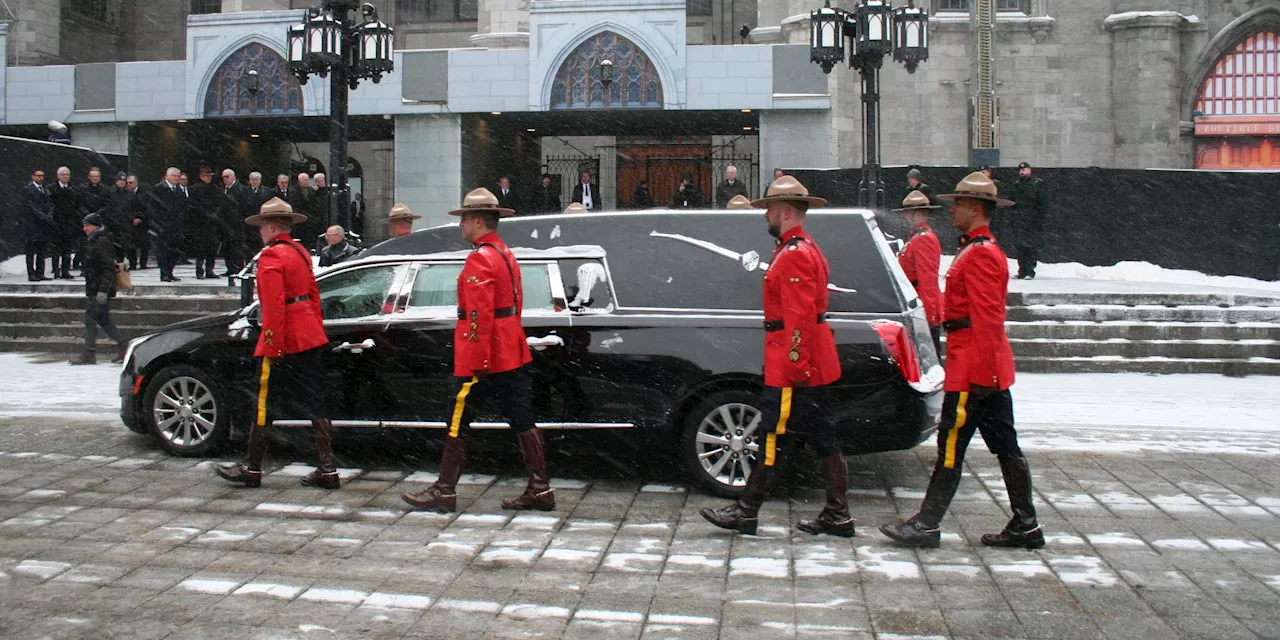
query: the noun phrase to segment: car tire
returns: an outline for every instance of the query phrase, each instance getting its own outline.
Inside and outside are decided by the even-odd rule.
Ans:
[[[708,492],[721,497],[736,498],[743,492],[749,472],[753,468],[764,434],[759,425],[760,413],[760,395],[739,389],[727,389],[711,393],[700,400],[685,416],[682,430],[681,455],[694,482]]]
[[[187,457],[208,457],[214,455],[228,443],[230,432],[230,406],[227,397],[211,376],[196,368],[186,365],[174,365],[163,369],[156,374],[148,385],[140,411],[140,419],[169,454]]]

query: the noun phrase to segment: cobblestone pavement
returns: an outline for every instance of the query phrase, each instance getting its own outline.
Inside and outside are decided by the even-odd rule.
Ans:
[[[822,496],[812,477],[802,477],[764,507],[760,536],[735,537],[707,525],[696,511],[723,501],[680,486],[678,474],[633,480],[584,455],[551,444],[559,507],[554,513],[504,513],[498,502],[522,486],[517,457],[477,464],[460,488],[461,513],[447,516],[408,512],[398,495],[434,479],[430,473],[401,458],[344,452],[346,486],[334,492],[299,487],[305,453],[282,452],[260,489],[234,489],[212,476],[212,461],[166,457],[145,439],[108,424],[0,420],[0,638],[820,638],[1214,638],[1280,638],[1280,459],[1269,451],[1092,453],[1047,446],[1031,453],[1040,513],[1051,537],[1047,549],[1036,552],[983,549],[977,536],[1003,526],[1005,496],[995,461],[976,444],[940,550],[918,552],[894,547],[873,528],[915,512],[934,448],[852,459],[851,494],[860,534],[853,540],[797,534],[794,523],[820,509]],[[495,437],[493,447],[515,450],[514,444]]]

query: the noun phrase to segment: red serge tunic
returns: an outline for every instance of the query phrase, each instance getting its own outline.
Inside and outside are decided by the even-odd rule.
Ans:
[[[819,386],[834,383],[841,375],[841,368],[837,354],[832,330],[823,317],[828,305],[829,266],[818,245],[799,226],[782,235],[765,276],[763,307],[766,325],[765,344],[765,385],[770,387]]]
[[[942,322],[942,295],[939,285],[939,276],[941,253],[940,243],[928,223],[919,223],[912,228],[912,236],[898,256],[900,265],[909,280],[915,288],[923,304],[928,325],[933,328]]]
[[[984,226],[971,231],[947,273],[946,280],[944,322],[959,321],[970,326],[947,331],[944,391],[970,391],[970,385],[980,385],[1006,390],[1014,383],[1014,359],[1005,330],[1006,302],[1009,275],[1006,255],[995,241],[988,227]]]
[[[256,277],[261,314],[261,329],[254,356],[276,358],[309,350],[327,344],[328,340],[324,330],[320,299],[309,253],[288,234],[280,234],[273,239],[258,259]]]
[[[478,239],[458,278],[457,291],[459,317],[454,332],[454,376],[471,377],[475,372],[500,373],[520,368],[533,360],[522,325],[522,284],[518,262],[497,233],[491,232]]]

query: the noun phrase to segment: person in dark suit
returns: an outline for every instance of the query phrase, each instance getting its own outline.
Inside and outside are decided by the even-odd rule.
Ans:
[[[362,192],[357,192],[350,204],[350,211],[351,225],[350,233],[357,237],[363,237],[366,207]]]
[[[297,196],[295,188],[290,187],[290,177],[286,174],[279,174],[277,177],[274,190],[274,197],[278,197],[288,203],[292,206]]]
[[[223,238],[222,253],[227,271],[222,277],[229,277],[238,273],[253,254],[246,254],[246,250],[238,240],[242,232],[241,228],[243,219],[249,215],[244,185],[237,180],[234,170],[226,168],[221,172],[223,196],[227,199],[220,210],[220,232]]]
[[[116,255],[117,259],[123,258],[123,254],[117,239],[117,233],[122,227],[113,220],[113,202],[112,191],[107,185],[103,184],[101,170],[97,167],[91,167],[87,174],[88,182],[80,187],[82,203],[81,208],[85,214],[96,214],[104,221],[106,232],[113,247],[116,247]]]
[[[656,203],[649,189],[647,180],[642,180],[636,188],[633,194],[632,207],[638,209],[646,209],[655,207]]]
[[[96,339],[99,326],[116,344],[116,353],[112,363],[122,363],[128,346],[128,341],[110,317],[109,299],[116,295],[115,273],[116,269],[115,249],[105,227],[105,222],[100,214],[92,213],[82,218],[82,231],[87,237],[83,260],[83,274],[85,278],[86,309],[84,315],[85,335],[84,339],[85,349],[80,355],[69,360],[70,365],[96,365]]]
[[[721,209],[727,208],[728,201],[737,195],[741,195],[745,197],[749,197],[745,183],[738,179],[738,171],[736,166],[731,165],[726,168],[725,174],[726,178],[717,187],[715,193],[715,204],[716,208]]]
[[[297,186],[295,192],[295,200],[290,202],[293,210],[303,215],[307,216],[307,220],[293,226],[292,235],[310,249],[315,245],[318,235],[323,232],[325,219],[326,221],[328,211],[321,208],[327,203],[318,194],[316,189],[312,188],[310,175],[301,172],[297,178]]]
[[[671,205],[671,209],[694,209],[702,207],[703,203],[703,195],[701,191],[694,182],[691,173],[682,174],[680,183],[673,197]]]
[[[247,215],[257,215],[263,204],[275,196],[274,189],[263,186],[261,173],[254,171],[248,175],[248,185],[245,190],[245,197],[247,201],[246,210],[251,212]],[[261,241],[255,228],[240,223],[238,235],[229,238],[229,242],[235,242],[238,237],[243,255],[251,258],[261,247]]]
[[[139,194],[139,184],[137,176],[131,174],[126,176],[124,201],[122,205],[129,222],[130,247],[128,251],[130,270],[147,269],[147,262],[151,245],[151,238],[149,231],[146,202],[143,194]]]
[[[505,175],[499,178],[497,188],[493,192],[498,198],[501,207],[511,209],[516,211],[516,216],[520,214],[522,207],[522,203],[517,193],[512,189],[509,176]]]
[[[533,214],[550,214],[559,213],[562,208],[559,190],[553,187],[551,174],[543,173],[541,177],[539,186],[535,188],[529,204]]]
[[[198,181],[190,187],[191,207],[189,222],[187,228],[192,256],[195,260],[196,274],[197,279],[215,278],[214,265],[220,244],[224,242],[222,231],[222,216],[226,210],[222,203],[229,200],[222,189],[212,183],[212,169],[207,166],[200,166],[198,173]]]
[[[176,282],[180,280],[173,273],[184,238],[184,225],[189,203],[187,196],[179,184],[181,172],[177,167],[170,167],[166,172],[163,180],[152,187],[148,195],[148,216],[152,232],[156,239],[156,256],[162,282]]]
[[[602,209],[602,202],[597,185],[592,183],[592,175],[590,171],[583,171],[581,174],[580,183],[575,185],[571,202],[582,204],[585,209],[589,212],[594,212]]]
[[[72,254],[82,245],[85,237],[80,224],[83,215],[82,210],[83,200],[81,192],[70,184],[71,174],[70,169],[66,166],[57,168],[57,183],[49,190],[54,212],[54,258],[53,269],[55,277],[61,279],[74,279],[70,272],[73,266]]]
[[[20,227],[22,231],[25,247],[27,272],[29,281],[35,282],[49,279],[44,274],[45,259],[50,255],[51,243],[54,232],[54,209],[48,190],[43,184],[45,175],[42,170],[37,169],[31,173],[31,181],[22,188],[22,195],[24,204]],[[55,262],[54,276],[58,268]]]

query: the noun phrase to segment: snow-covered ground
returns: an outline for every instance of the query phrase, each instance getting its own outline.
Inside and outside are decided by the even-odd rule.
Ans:
[[[1280,430],[1274,412],[1277,396],[1277,377],[1231,378],[1217,375],[1079,374],[1019,374],[1013,392],[1017,424],[1025,448],[1032,450],[1054,449],[1105,452],[1161,451],[1166,452],[1221,452],[1280,455],[1280,447],[1268,435]],[[0,353],[0,419],[43,418],[73,420],[118,421],[119,399],[117,395],[119,366],[107,364],[73,367],[47,356]]]
[[[1037,267],[1035,280],[1011,280],[1010,290],[1017,292],[1061,293],[1232,293],[1280,297],[1280,281],[1268,281],[1236,276],[1214,276],[1194,271],[1163,268],[1147,262],[1124,261],[1111,266],[1088,266],[1078,263],[1042,263]],[[955,256],[944,255],[941,262],[940,281],[945,289],[945,274]],[[1016,260],[1009,259],[1009,274],[1016,274],[1018,269]]]

